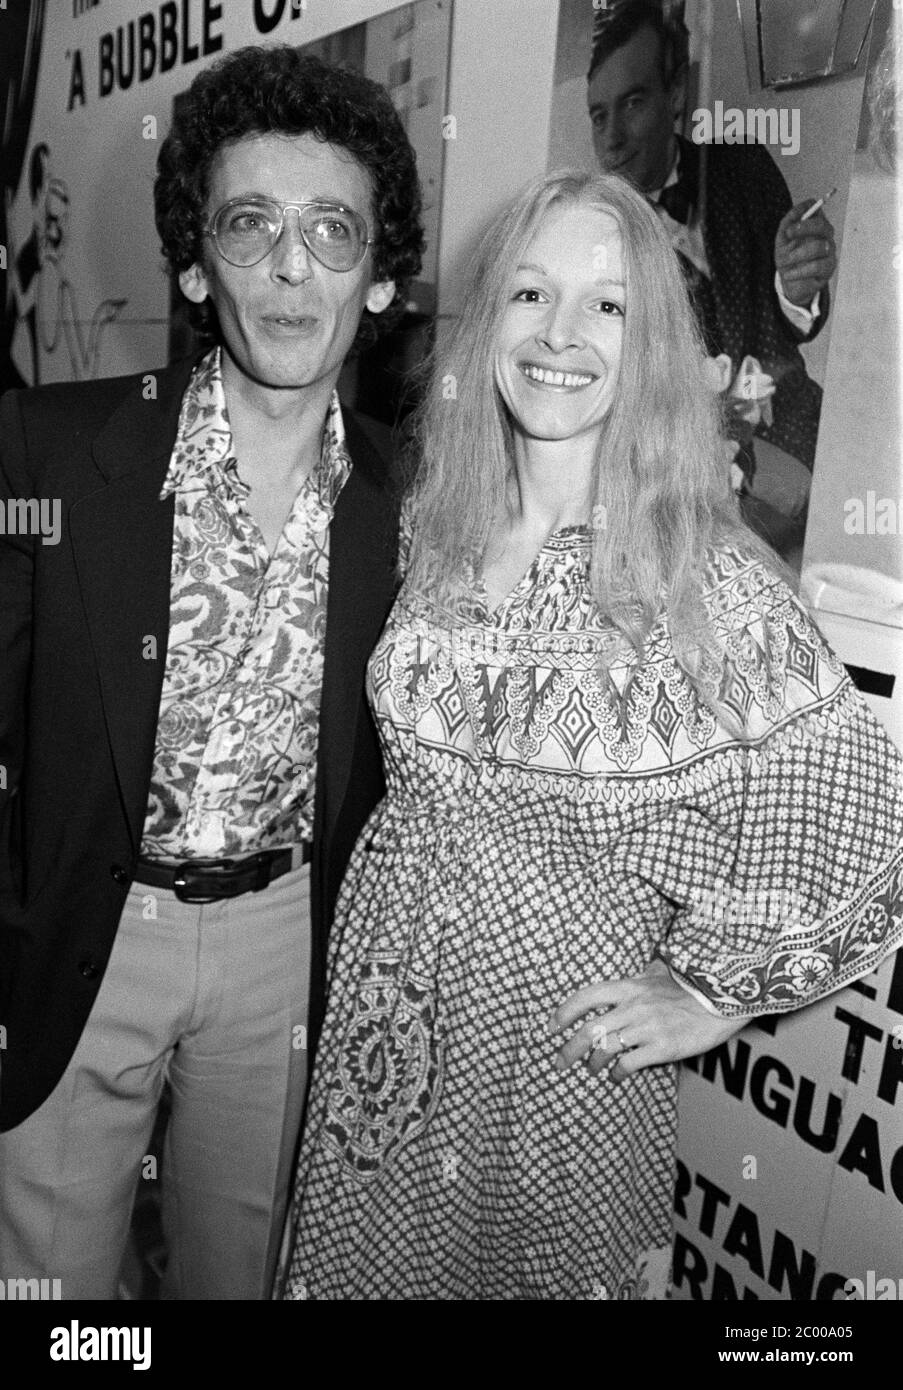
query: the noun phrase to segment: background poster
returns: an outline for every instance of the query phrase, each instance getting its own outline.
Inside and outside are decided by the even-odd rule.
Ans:
[[[293,0],[169,0],[155,7],[128,0],[74,0],[50,4],[13,0],[10,17],[0,15],[2,78],[8,111],[2,166],[4,232],[7,266],[0,358],[0,388],[127,373],[165,362],[170,354],[171,295],[154,227],[152,191],[157,152],[168,127],[173,102],[202,66],[247,43],[303,44],[326,60],[344,62],[387,85],[417,153],[425,197],[428,247],[420,280],[412,287],[410,312],[423,317],[434,313],[443,144],[439,133],[447,83],[449,0],[423,0],[400,7],[391,0],[342,0],[341,6]]]

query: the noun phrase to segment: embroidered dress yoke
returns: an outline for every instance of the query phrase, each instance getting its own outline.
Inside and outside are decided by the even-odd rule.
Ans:
[[[168,858],[232,856],[295,844],[311,836],[329,568],[329,530],[334,504],[351,470],[338,398],[334,392],[327,417],[320,461],[299,490],[272,557],[245,502],[250,490],[238,473],[223,388],[219,348],[200,361],[185,394],[174,449],[160,499],[176,494],[169,640],[142,854]]]
[[[638,975],[657,956],[716,1013],[748,1016],[798,1007],[870,971],[903,937],[903,864],[899,812],[901,760],[794,595],[757,562],[729,549],[713,555],[706,603],[733,662],[720,699],[749,737],[740,739],[702,703],[676,662],[664,620],[654,628],[643,663],[624,659],[602,675],[597,657],[609,630],[589,591],[590,532],[571,527],[548,538],[528,573],[492,613],[476,584],[471,618],[452,629],[405,584],[369,666],[369,688],[386,760],[388,794],[371,816],[346,873],[331,942],[329,1006],[317,1058],[296,1190],[295,1239],[284,1292],[289,1298],[528,1299],[655,1299],[665,1296],[671,1251],[677,1069],[672,1064],[643,1069],[615,1088],[580,1064],[560,1074],[548,1022],[556,1006],[588,982]]]

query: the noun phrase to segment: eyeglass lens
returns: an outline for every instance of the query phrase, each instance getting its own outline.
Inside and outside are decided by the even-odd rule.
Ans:
[[[276,243],[282,227],[283,209],[280,204],[259,201],[236,201],[223,206],[216,215],[212,229],[217,246],[224,258],[232,264],[246,266],[254,264],[265,257]],[[299,209],[300,232],[308,249],[321,263],[334,270],[349,270],[358,265],[366,250],[367,230],[363,220],[353,211],[336,206],[317,204]]]

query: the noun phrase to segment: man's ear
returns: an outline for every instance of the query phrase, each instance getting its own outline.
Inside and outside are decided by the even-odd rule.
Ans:
[[[200,304],[207,298],[208,290],[206,275],[200,264],[196,262],[190,268],[179,273],[178,280],[181,289],[186,298],[193,303]]]
[[[389,307],[395,295],[395,284],[393,280],[374,282],[369,288],[366,299],[366,307],[374,314],[379,314]]]

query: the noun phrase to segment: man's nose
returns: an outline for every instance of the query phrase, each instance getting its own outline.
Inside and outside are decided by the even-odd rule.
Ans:
[[[279,278],[286,279],[293,283],[300,283],[311,276],[310,253],[301,232],[300,214],[296,208],[288,208],[284,214],[282,231],[271,253],[272,261],[272,273]]]
[[[602,140],[603,151],[617,152],[623,146],[625,138],[625,123],[620,113],[612,113],[607,121]]]

